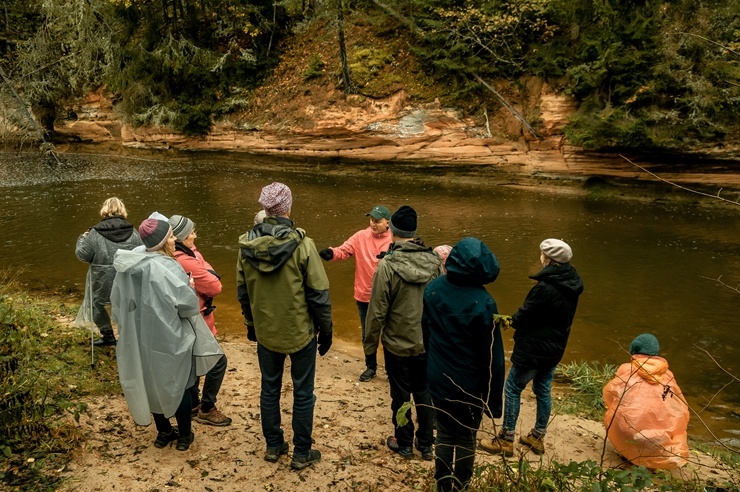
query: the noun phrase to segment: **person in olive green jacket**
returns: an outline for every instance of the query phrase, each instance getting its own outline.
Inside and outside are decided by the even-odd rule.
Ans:
[[[424,345],[422,327],[423,297],[427,283],[443,273],[441,258],[418,239],[414,239],[417,225],[417,215],[414,209],[408,206],[403,206],[391,216],[390,226],[393,242],[384,258],[379,262],[374,278],[366,322],[366,336],[363,344],[365,355],[375,353],[382,338],[386,370],[390,385],[392,419],[395,429],[394,435],[387,438],[386,443],[390,449],[405,458],[411,458],[413,454],[412,442],[427,461],[433,459],[433,413],[432,402],[427,382],[427,356]],[[399,426],[396,418],[397,412],[405,402],[410,401],[412,394],[415,405],[418,427],[414,440],[414,425],[411,419],[411,410],[407,412],[408,421],[407,425]]]
[[[259,201],[268,215],[264,221],[239,238],[240,252],[237,264],[237,292],[247,328],[247,339],[258,342],[257,351],[261,374],[260,410],[262,428],[267,447],[265,460],[276,463],[289,449],[281,428],[280,400],[285,359],[290,356],[294,399],[292,417],[294,451],[291,468],[301,469],[319,461],[322,453],[312,447],[312,431],[315,396],[314,391],[317,346],[320,355],[325,355],[332,344],[332,325],[328,278],[313,240],[308,237],[303,229],[295,228],[289,217],[292,204],[292,193],[286,185],[278,182],[263,187]]]

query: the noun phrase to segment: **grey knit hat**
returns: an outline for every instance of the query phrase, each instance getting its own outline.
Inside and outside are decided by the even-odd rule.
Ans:
[[[573,255],[571,247],[563,241],[558,239],[549,238],[541,242],[540,249],[544,255],[558,263],[564,264],[569,262]]]
[[[156,251],[162,248],[166,242],[171,230],[169,223],[165,221],[154,219],[145,219],[140,225],[138,229],[139,235],[146,247],[146,251],[151,252]]]
[[[637,336],[631,343],[629,351],[631,355],[640,354],[654,356],[658,356],[659,352],[659,343],[657,339],[654,335],[645,333]]]
[[[169,223],[172,228],[173,233],[176,237],[177,241],[181,242],[185,240],[195,228],[195,223],[188,218],[180,215],[174,214],[169,219]]]

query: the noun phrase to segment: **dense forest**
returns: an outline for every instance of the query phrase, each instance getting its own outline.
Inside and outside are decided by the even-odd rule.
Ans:
[[[740,2],[734,0],[180,0],[5,0],[0,15],[0,76],[0,118],[6,126],[34,129],[39,135],[53,135],[55,120],[66,117],[75,98],[104,85],[113,96],[116,110],[126,122],[135,125],[159,124],[187,134],[205,134],[220,117],[246,109],[250,94],[265,81],[298,31],[318,23],[338,45],[339,58],[330,70],[317,54],[311,56],[303,78],[326,76],[346,94],[367,93],[375,72],[372,65],[356,63],[371,47],[348,34],[355,23],[373,27],[377,39],[404,40],[408,56],[413,56],[420,73],[403,74],[401,85],[421,76],[436,83],[436,96],[472,114],[489,95],[491,84],[507,81],[513,84],[527,76],[540,77],[557,90],[575,97],[581,105],[565,131],[572,144],[599,150],[629,149],[682,151],[734,141],[740,136]],[[393,64],[396,54],[385,52],[384,57],[375,57],[372,63]],[[537,126],[536,115],[529,117],[534,130]]]

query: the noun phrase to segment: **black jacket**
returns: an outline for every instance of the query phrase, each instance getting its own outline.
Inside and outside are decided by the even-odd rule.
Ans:
[[[480,408],[483,402],[487,403],[493,417],[500,417],[502,412],[502,392],[504,380],[504,356],[502,339],[498,328],[493,327],[492,316],[497,313],[496,303],[483,285],[494,281],[499,273],[499,265],[496,258],[481,241],[474,238],[464,238],[452,249],[446,263],[447,275],[441,276],[429,283],[425,291],[422,324],[426,349],[428,353],[427,372],[430,391],[435,402],[450,400],[464,401]]]
[[[547,265],[538,273],[530,277],[538,282],[529,292],[523,304],[512,317],[512,326],[515,330],[514,339],[515,343],[511,362],[523,368],[544,369],[556,366],[563,356],[576,310],[579,296],[583,291],[583,283],[575,268],[569,264],[557,265]]]

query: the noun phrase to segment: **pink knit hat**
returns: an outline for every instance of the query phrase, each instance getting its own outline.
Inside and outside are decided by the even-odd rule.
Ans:
[[[262,189],[259,199],[259,203],[263,206],[267,216],[273,216],[284,215],[291,210],[292,202],[292,194],[290,188],[285,184],[278,182],[273,182]]]
[[[448,257],[452,249],[452,246],[448,245],[441,245],[434,248],[433,251],[442,259],[443,265],[445,264]]]

